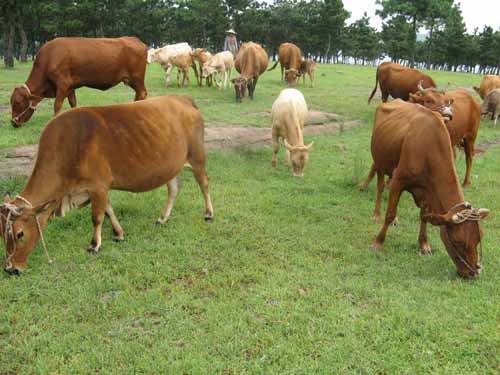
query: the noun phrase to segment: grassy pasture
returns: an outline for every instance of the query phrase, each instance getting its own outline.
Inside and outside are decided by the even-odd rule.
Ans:
[[[465,197],[477,206],[491,208],[492,214],[483,222],[485,270],[479,279],[469,282],[459,279],[434,227],[429,233],[435,256],[417,256],[418,212],[410,196],[404,193],[399,208],[400,226],[389,229],[385,248],[376,254],[367,248],[380,228],[371,218],[375,193],[374,183],[367,192],[358,192],[354,185],[367,174],[370,163],[369,141],[374,110],[379,101],[378,95],[370,107],[365,103],[374,83],[375,68],[337,65],[318,67],[316,89],[302,88],[311,109],[339,113],[364,125],[337,135],[308,137],[316,143],[303,179],[294,179],[282,161],[276,171],[271,169],[269,148],[254,152],[212,152],[207,159],[216,221],[210,225],[203,223],[203,198],[189,170],[182,173],[183,184],[169,223],[162,227],[153,225],[166,199],[165,188],[143,194],[111,192],[111,201],[126,233],[125,243],[113,244],[109,221],[104,225],[102,252],[92,257],[85,250],[93,231],[88,207],[51,221],[45,237],[55,265],[49,265],[38,247],[30,259],[30,269],[19,279],[0,274],[0,374],[440,374],[494,374],[500,372],[500,261],[498,256],[500,195],[498,191],[500,148],[492,148],[474,160],[472,185]],[[269,118],[246,113],[266,110],[283,87],[279,82],[279,69],[263,76],[256,89],[256,101],[236,105],[233,90],[222,92],[207,88],[164,88],[161,68],[148,66],[147,85],[150,97],[175,92],[194,96],[208,122],[269,127]],[[51,118],[53,100],[46,101],[28,124],[19,130],[6,125],[0,128],[0,148],[36,142],[45,123]],[[0,120],[5,124],[10,117],[8,103],[12,88],[26,80],[30,65],[18,65],[15,71],[0,70]],[[121,85],[106,92],[84,89],[76,91],[80,106],[125,102],[133,98],[133,90]],[[470,87],[478,83],[481,77],[454,73],[431,72],[440,86]],[[500,132],[484,119],[478,143],[496,140]],[[20,192],[25,180],[0,178],[0,191]],[[457,162],[459,176],[464,177],[464,158],[460,153]]]

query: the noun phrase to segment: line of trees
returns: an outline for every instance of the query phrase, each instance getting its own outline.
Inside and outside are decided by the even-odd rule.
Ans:
[[[345,24],[350,14],[344,7],[342,0],[276,0],[272,3],[253,0],[12,0],[2,0],[0,7],[1,40],[0,49],[6,67],[12,67],[16,58],[22,62],[33,56],[43,43],[57,37],[66,36],[99,37],[137,36],[150,46],[160,46],[166,43],[186,41],[193,46],[202,46],[214,51],[221,50],[226,31],[231,26],[237,31],[240,40],[259,41],[273,56],[282,42],[291,41],[299,45],[305,55],[322,62],[352,62],[360,64],[376,64],[386,56],[405,65],[416,65],[429,68],[498,74],[500,69],[500,31],[487,27],[472,34],[467,33],[460,6],[452,0],[376,0],[379,5],[378,15],[384,20],[381,32],[370,26],[370,18],[366,15],[349,25]]]

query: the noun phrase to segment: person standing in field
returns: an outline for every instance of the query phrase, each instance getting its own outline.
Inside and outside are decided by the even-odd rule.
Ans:
[[[237,53],[239,48],[238,43],[236,36],[236,32],[232,29],[230,29],[226,31],[226,36],[223,49],[225,51],[229,51],[234,55],[232,56],[236,56]]]

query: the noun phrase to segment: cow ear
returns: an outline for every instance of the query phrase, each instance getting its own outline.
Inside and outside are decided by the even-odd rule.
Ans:
[[[475,92],[476,91],[479,95],[480,92],[480,89],[478,87],[474,86],[473,88]]]
[[[490,210],[485,208],[480,208],[478,211],[480,218],[483,219],[487,217],[490,213]]]
[[[427,223],[431,223],[433,225],[444,225],[448,223],[448,219],[447,219],[446,215],[438,214],[426,214],[422,216],[422,220]]]
[[[412,103],[419,103],[420,96],[421,95],[417,93],[415,94],[410,93],[410,100],[408,100]]]
[[[56,204],[57,202],[56,200],[52,200],[38,206],[31,209],[30,212],[31,215],[38,215],[48,210]]]
[[[4,193],[3,198],[3,203],[10,203],[12,200],[9,192],[5,192],[7,193]]]

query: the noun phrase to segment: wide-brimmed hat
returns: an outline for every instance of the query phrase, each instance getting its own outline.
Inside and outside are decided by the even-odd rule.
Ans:
[[[232,28],[228,30],[227,29],[226,33],[231,34],[235,34],[236,35],[237,34]]]

